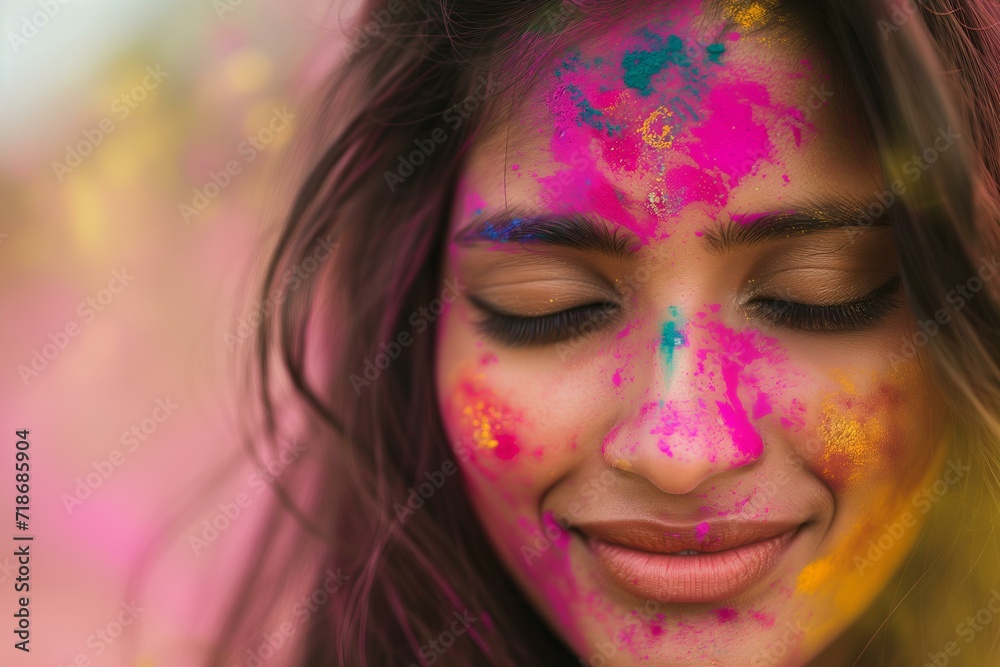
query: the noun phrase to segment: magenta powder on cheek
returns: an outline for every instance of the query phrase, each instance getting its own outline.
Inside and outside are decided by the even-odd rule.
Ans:
[[[461,405],[462,430],[471,436],[473,450],[491,450],[500,460],[512,460],[520,451],[516,437],[512,431],[512,425],[517,420],[514,414],[506,407],[487,389],[477,389],[472,380],[466,380],[457,388],[455,404]]]

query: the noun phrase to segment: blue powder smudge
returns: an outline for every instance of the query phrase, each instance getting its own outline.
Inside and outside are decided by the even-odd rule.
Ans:
[[[676,320],[679,318],[679,310],[672,305],[669,310],[671,317],[674,318],[667,321],[662,325],[661,332],[660,352],[662,354],[667,367],[668,378],[672,368],[673,358],[675,349],[687,345],[687,340],[683,332],[683,322],[679,328]]]
[[[594,107],[585,97],[583,91],[574,85],[567,85],[566,90],[571,99],[580,110],[580,114],[578,120],[578,124],[585,124],[599,130],[605,129],[609,137],[621,133],[621,126],[612,124],[606,120],[602,111]]]
[[[560,67],[554,70],[554,73],[557,78],[561,78],[565,72],[571,72],[576,71],[581,64],[581,55],[580,51],[574,51],[569,53],[566,59],[562,62]]]
[[[661,72],[668,63],[672,63],[684,68],[690,68],[691,62],[685,51],[683,41],[677,35],[668,35],[665,45],[661,37],[647,31],[645,36],[656,44],[652,50],[639,50],[626,52],[623,58],[622,65],[624,72],[623,80],[626,86],[638,90],[642,96],[647,96],[653,92],[650,86],[652,77]]]
[[[506,242],[510,240],[514,233],[521,225],[525,220],[521,218],[515,218],[511,220],[501,223],[486,222],[482,230],[480,236],[485,239],[500,242]],[[518,235],[523,239],[525,235]]]
[[[708,61],[718,64],[722,64],[720,59],[725,50],[724,44],[720,43],[713,43],[706,47]]]

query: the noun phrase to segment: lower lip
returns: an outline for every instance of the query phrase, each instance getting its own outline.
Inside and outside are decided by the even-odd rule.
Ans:
[[[718,552],[689,555],[672,555],[639,551],[594,539],[589,540],[591,550],[608,575],[623,589],[639,597],[666,603],[709,603],[722,601],[744,592],[774,569],[786,552],[796,533],[794,530],[770,539]]]

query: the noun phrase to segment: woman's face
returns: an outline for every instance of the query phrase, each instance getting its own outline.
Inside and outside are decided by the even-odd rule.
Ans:
[[[699,20],[692,4],[627,26],[604,28],[601,35],[540,65],[538,82],[517,101],[507,127],[475,145],[454,211],[445,271],[462,295],[440,320],[437,379],[441,411],[477,514],[507,567],[539,611],[587,665],[775,664],[804,661],[821,651],[870,603],[911,548],[932,495],[920,494],[944,474],[943,411],[913,352],[914,322],[900,295],[891,231],[879,213],[884,187],[874,159],[845,122],[821,58],[778,38],[723,30]]]

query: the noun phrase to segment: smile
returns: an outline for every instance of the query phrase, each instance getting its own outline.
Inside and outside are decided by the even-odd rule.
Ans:
[[[609,522],[578,527],[585,536],[590,552],[605,574],[622,589],[638,597],[666,603],[713,603],[729,599],[746,591],[777,568],[803,524],[721,523],[708,529],[712,539],[697,538],[693,530],[645,522]]]

